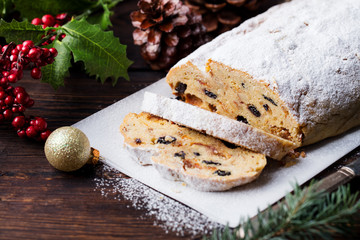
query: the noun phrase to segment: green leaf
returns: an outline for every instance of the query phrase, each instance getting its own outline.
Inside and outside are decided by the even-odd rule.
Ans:
[[[113,36],[113,31],[102,31],[99,25],[92,25],[84,20],[78,21],[74,20],[62,26],[61,29],[66,33],[66,37],[62,41],[73,53],[75,63],[78,61],[83,61],[87,72],[91,75],[95,75],[96,77],[101,79],[102,83],[110,76],[113,80],[113,84],[115,85],[119,77],[123,77],[128,80],[129,78],[127,71],[128,67],[133,63],[126,56],[126,45],[120,44],[119,39]]]
[[[110,20],[111,11],[109,9],[107,5],[102,3],[103,9],[103,11],[89,15],[86,19],[90,24],[99,24],[102,30],[105,30],[109,28],[112,24]]]
[[[41,72],[42,70],[42,82],[45,82],[51,84],[54,89],[56,89],[61,86],[64,86],[64,78],[68,76],[69,76],[69,70],[68,70],[71,65],[71,58],[72,58],[70,49],[65,46],[67,45],[57,40],[55,41],[54,41],[51,47],[57,48],[58,54],[55,58],[55,61],[51,64],[45,65],[47,66],[42,67]]]
[[[14,0],[15,10],[17,10],[21,13],[21,17],[31,20],[37,17],[41,18],[43,15],[48,14],[56,15],[60,13],[79,14],[92,7],[97,5],[98,3],[97,1],[89,0],[38,0],[34,1]]]
[[[42,35],[44,35],[46,31],[40,26],[36,26],[26,21],[19,22],[15,20],[13,20],[9,23],[1,19],[0,22],[0,36],[4,37],[5,38],[7,42],[11,42],[20,43],[21,41],[28,40],[32,40],[35,42],[37,42],[41,40]]]

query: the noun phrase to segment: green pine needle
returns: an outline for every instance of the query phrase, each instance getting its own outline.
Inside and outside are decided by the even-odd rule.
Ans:
[[[350,237],[353,233],[354,216],[356,212],[360,210],[360,200],[357,200],[358,192],[352,195],[349,185],[340,187],[334,192],[330,193],[316,190],[319,182],[312,182],[308,187],[303,189],[297,184],[295,184],[293,193],[286,194],[284,201],[279,203],[274,209],[270,205],[267,210],[263,212],[259,211],[256,220],[246,219],[238,227],[231,229],[227,226],[221,231],[215,230],[209,238],[203,237],[207,239],[241,240],[294,239],[333,239],[333,236],[341,235]]]

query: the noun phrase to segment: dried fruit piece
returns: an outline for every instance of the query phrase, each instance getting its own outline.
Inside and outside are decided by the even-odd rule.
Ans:
[[[206,95],[211,98],[216,99],[217,97],[217,95],[211,92],[206,89],[204,89],[204,91],[205,95]]]
[[[212,161],[211,160],[207,161],[208,160],[203,160],[202,162],[208,165],[214,165],[218,166],[223,165],[221,163]]]
[[[247,119],[244,117],[240,115],[239,114],[236,118],[236,120],[242,122],[246,124],[249,124]]]
[[[231,149],[236,149],[234,148],[240,147],[236,145],[228,142],[226,141],[221,140],[225,146]]]
[[[263,105],[263,106],[266,111],[270,110],[269,109],[269,106],[266,104]]]
[[[226,171],[222,170],[218,169],[220,170],[216,170],[213,174],[216,174],[220,176],[227,176],[231,175],[231,172],[230,171]]]
[[[187,84],[181,83],[183,82],[178,82],[175,88],[175,91],[176,89],[177,93],[182,94],[184,93],[187,87]]]
[[[180,157],[181,159],[185,159],[185,155],[186,155],[184,151],[180,151],[180,152],[174,154],[174,157]]]
[[[200,153],[196,152],[193,152],[195,156],[200,156]]]
[[[248,108],[251,112],[251,113],[257,117],[260,117],[261,115],[261,114],[254,105],[249,105]]]
[[[263,94],[264,99],[265,99],[272,103],[273,105],[278,106],[274,101],[274,100],[264,95]]]
[[[142,142],[140,138],[136,138],[135,141],[136,144],[141,144]]]
[[[172,143],[176,141],[176,138],[171,136],[166,136],[162,137],[159,137],[156,143],[163,144],[167,144],[165,145]]]

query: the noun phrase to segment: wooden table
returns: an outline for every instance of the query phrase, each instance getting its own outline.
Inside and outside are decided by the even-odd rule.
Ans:
[[[153,226],[154,217],[143,217],[146,210],[136,210],[132,207],[128,208],[131,203],[125,200],[118,200],[102,196],[100,192],[95,190],[96,168],[87,166],[78,171],[71,173],[60,172],[50,166],[44,155],[43,148],[43,143],[20,139],[8,124],[0,124],[0,239],[122,239],[179,239],[175,232],[166,233],[161,227]],[[136,1],[125,1],[116,8],[116,13],[113,18],[115,36],[119,36],[121,43],[128,45],[128,57],[134,62],[129,71],[131,81],[120,80],[114,88],[109,80],[104,85],[79,70],[79,65],[75,65],[71,72],[71,76],[65,80],[65,86],[56,91],[52,89],[50,85],[31,79],[27,72],[19,84],[27,89],[28,93],[35,99],[35,106],[27,112],[35,116],[42,116],[47,119],[49,126],[52,130],[62,126],[71,125],[123,98],[139,90],[165,76],[165,72],[151,70],[141,58],[139,52],[139,48],[132,43],[132,28],[129,17],[129,13],[136,8]],[[360,190],[358,179],[351,182],[353,190]],[[331,167],[321,175],[331,173],[335,167]]]

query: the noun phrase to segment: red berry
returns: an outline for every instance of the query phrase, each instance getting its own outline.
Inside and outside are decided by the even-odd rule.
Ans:
[[[42,58],[46,58],[50,56],[51,54],[49,50],[50,49],[44,48],[42,48],[42,52],[41,56]]]
[[[35,124],[35,119],[31,119],[33,120],[30,120],[29,124],[32,126],[36,125]]]
[[[13,114],[13,113],[10,109],[6,109],[3,113],[3,115],[5,119],[6,120],[10,120],[12,118]]]
[[[18,57],[17,55],[11,55],[10,57],[10,61],[13,62],[17,61]]]
[[[14,118],[12,122],[12,125],[13,127],[18,129],[19,128],[23,127],[25,123],[25,117],[23,116],[18,116]]]
[[[11,96],[7,96],[4,101],[6,105],[10,106],[11,105],[14,103],[14,98]]]
[[[17,94],[16,97],[16,101],[20,104],[26,104],[29,100],[30,99],[28,94],[27,93],[23,93],[21,92]]]
[[[58,55],[58,51],[54,48],[50,48],[49,50],[52,56],[52,57],[56,57]]]
[[[7,50],[8,45],[4,45],[2,48],[2,52],[5,52],[6,48]]]
[[[4,121],[4,117],[3,114],[0,114],[0,123]]]
[[[57,20],[63,20],[67,18],[67,13],[60,13],[62,14],[57,14],[56,17]]]
[[[56,23],[53,27],[58,28],[56,27],[60,27],[60,24]]]
[[[32,78],[36,79],[40,79],[42,75],[41,70],[38,68],[34,68],[31,70],[31,74]]]
[[[29,99],[25,105],[26,108],[31,108],[34,104],[34,100],[33,99]]]
[[[17,95],[19,93],[26,93],[25,89],[22,87],[18,86],[14,88],[13,91],[14,95]]]
[[[41,20],[43,20],[41,21],[45,24],[43,25],[49,26],[53,26],[55,23],[55,19],[52,15],[48,14],[46,15],[44,15]]]
[[[66,37],[66,34],[61,34],[59,37],[59,41],[60,41]]]
[[[7,97],[7,93],[6,95],[5,91],[0,91],[0,99],[3,99]]]
[[[7,77],[11,74],[7,71],[3,71],[2,73],[3,77]]]
[[[25,112],[26,108],[22,105],[21,104],[18,108],[18,111],[21,112]]]
[[[20,130],[20,128],[17,132],[18,136],[21,138],[25,138],[26,136],[27,135],[25,130]]]
[[[41,132],[45,131],[47,127],[47,123],[44,118],[38,117],[40,118],[36,118],[34,123],[34,127],[36,131]]]
[[[17,75],[15,74],[10,74],[8,78],[9,82],[14,83],[16,83],[18,79],[17,80]]]
[[[23,78],[23,72],[20,68],[20,70],[18,70],[17,75],[16,73],[17,76],[18,81],[19,80]]]
[[[13,55],[17,55],[19,52],[20,51],[16,48],[12,50],[11,53]]]
[[[20,51],[21,51],[21,50],[23,46],[22,44],[18,44],[16,47],[17,50]]]
[[[44,141],[48,138],[51,133],[51,131],[49,130],[47,130],[43,132],[40,134],[42,140]]]
[[[2,86],[6,86],[8,83],[8,79],[4,77],[0,79],[0,85]]]
[[[21,48],[21,52],[23,53],[23,55],[29,54],[28,53],[30,49],[28,46],[24,46]]]
[[[22,44],[24,48],[26,46],[30,48],[34,47],[34,42],[31,40],[27,40],[22,43]]]
[[[46,63],[48,64],[52,64],[55,60],[54,58],[50,57],[46,59]]]
[[[41,25],[43,23],[41,19],[39,18],[35,18],[30,22],[34,25]]]
[[[23,69],[23,65],[21,63],[17,62],[13,62],[12,64],[11,62],[11,66],[12,70],[22,70]]]
[[[19,108],[14,106],[12,108],[12,112],[15,113],[19,112]]]
[[[35,130],[34,126],[29,126],[26,130],[26,134],[29,138],[33,138],[37,135],[37,131]]]
[[[35,48],[31,48],[29,51],[28,56],[29,58],[34,59],[38,59],[41,55],[40,51],[39,50]]]

